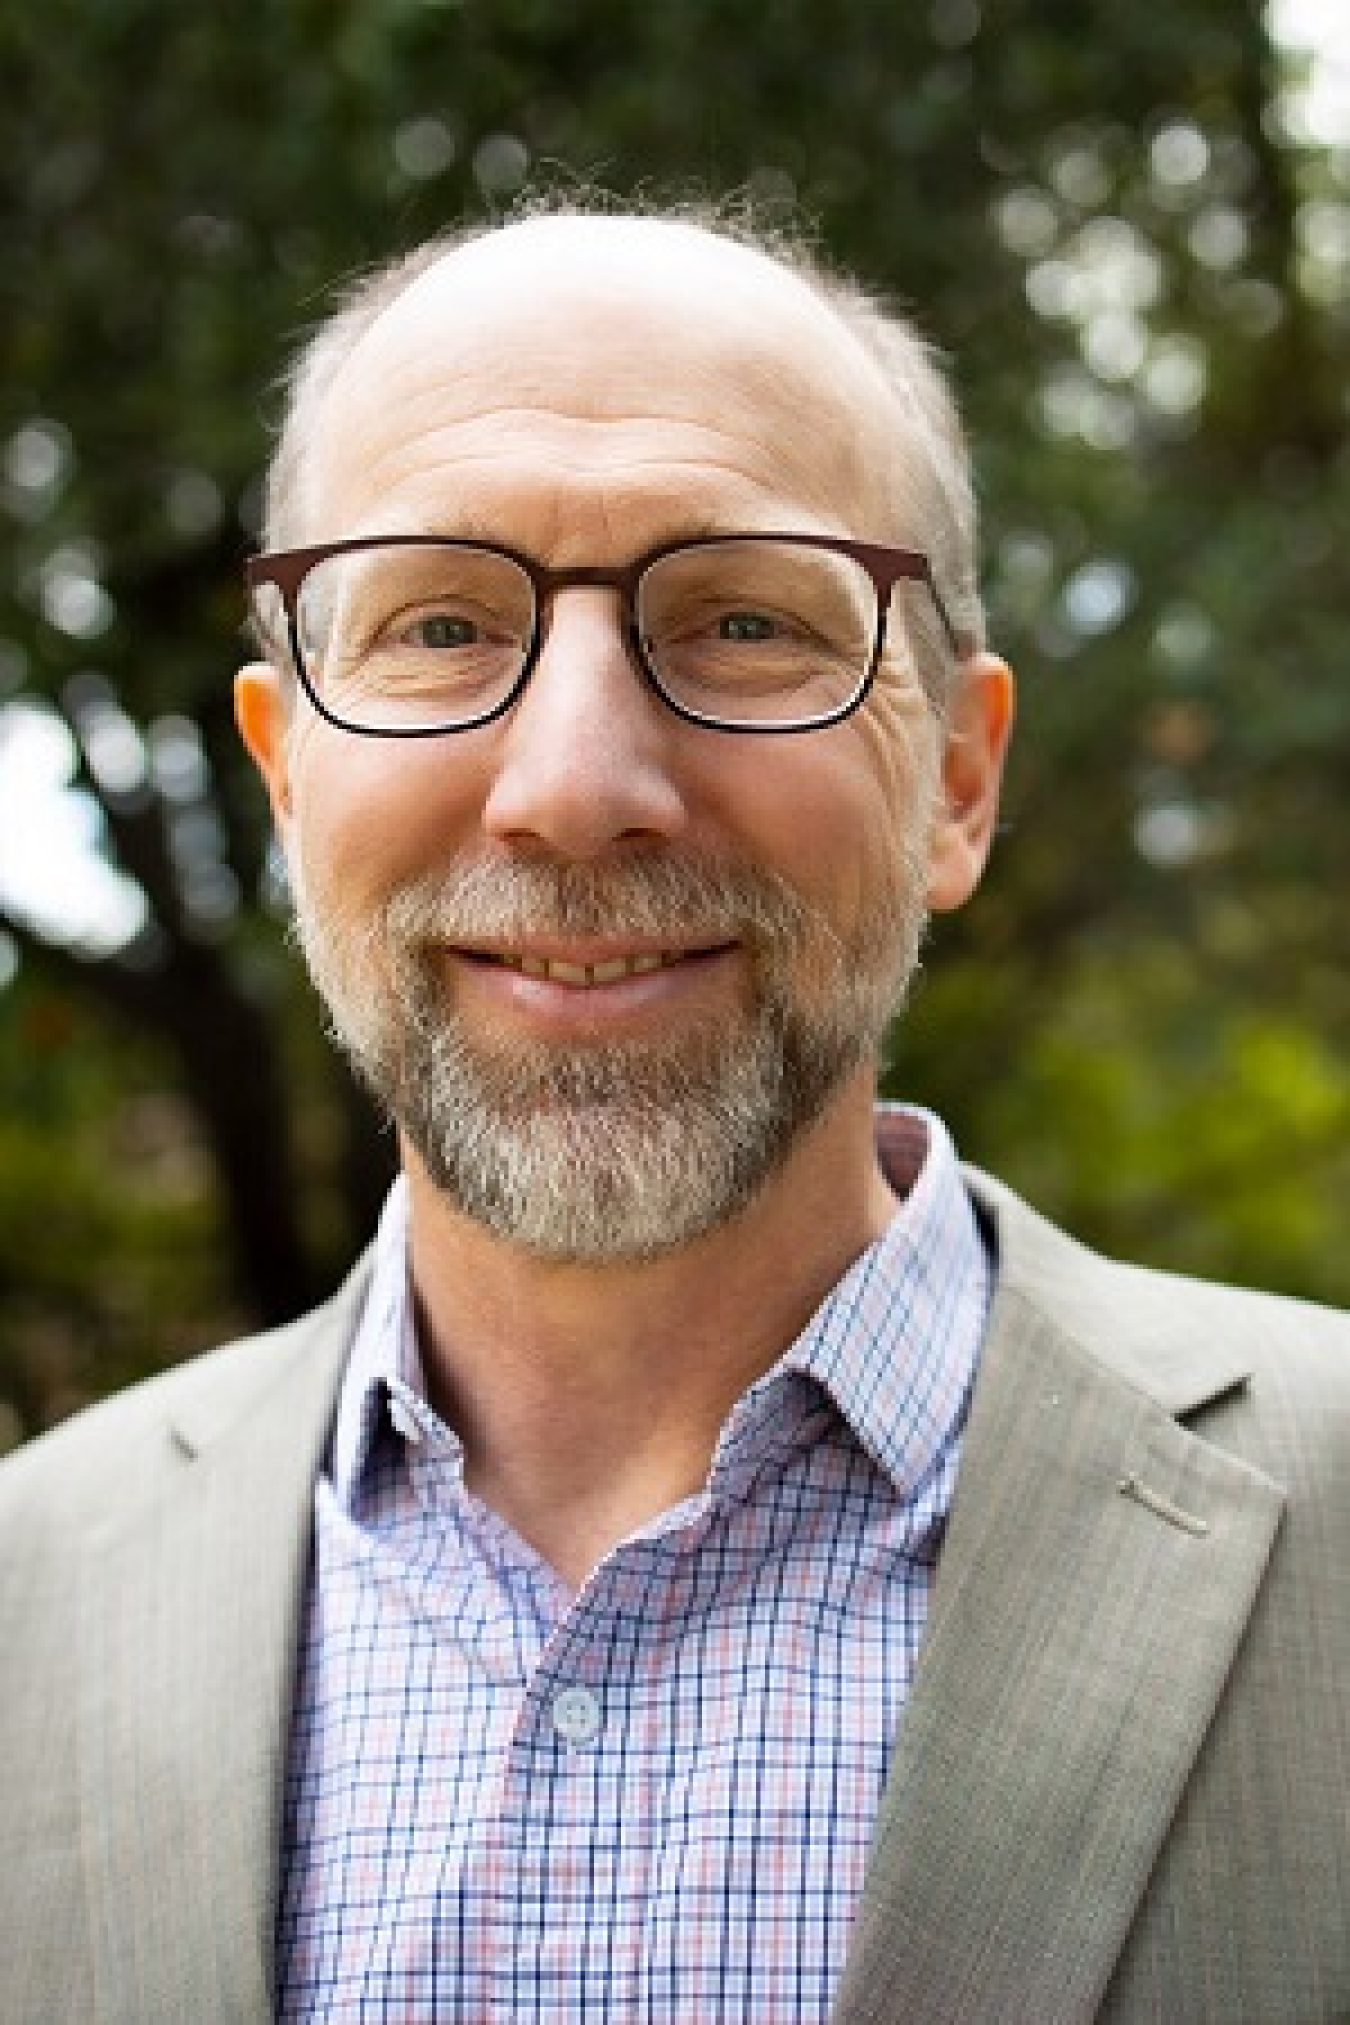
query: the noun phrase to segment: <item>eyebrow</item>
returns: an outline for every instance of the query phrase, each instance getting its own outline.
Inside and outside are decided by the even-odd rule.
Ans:
[[[495,520],[488,520],[470,511],[459,513],[445,523],[433,524],[419,517],[401,526],[373,523],[359,533],[358,538],[366,540],[395,539],[406,536],[453,541],[478,542],[488,546],[520,548],[521,543]],[[701,513],[678,521],[664,532],[657,546],[669,541],[715,539],[730,535],[750,535],[761,531],[744,521],[706,513]]]

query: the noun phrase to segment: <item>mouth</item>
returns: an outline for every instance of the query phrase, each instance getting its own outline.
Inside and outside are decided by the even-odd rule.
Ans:
[[[605,954],[586,959],[575,956],[557,956],[528,951],[479,949],[464,949],[460,953],[474,961],[513,972],[527,978],[583,989],[611,986],[630,979],[647,977],[671,968],[724,954],[731,944],[704,947]]]

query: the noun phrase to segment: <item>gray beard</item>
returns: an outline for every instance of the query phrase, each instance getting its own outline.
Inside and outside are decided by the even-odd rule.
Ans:
[[[504,857],[476,860],[398,891],[363,934],[334,925],[297,891],[297,931],[336,1037],[449,1203],[500,1237],[543,1259],[603,1263],[652,1258],[686,1243],[744,1210],[852,1073],[871,1061],[917,967],[924,926],[921,871],[908,865],[899,898],[866,920],[847,941],[772,874],[655,856],[595,867]],[[465,1030],[436,959],[436,947],[489,939],[508,945],[536,934],[583,937],[617,933],[708,946],[736,939],[751,957],[749,1005],[699,1029],[637,1042],[526,1047]]]

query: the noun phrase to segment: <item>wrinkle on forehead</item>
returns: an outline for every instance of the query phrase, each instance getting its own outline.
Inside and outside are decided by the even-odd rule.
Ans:
[[[874,496],[847,434],[833,437],[828,452],[808,448],[801,432],[723,430],[713,425],[679,424],[583,419],[548,411],[495,408],[465,422],[426,429],[388,428],[346,436],[342,497],[361,526],[339,531],[472,531],[500,539],[510,535],[512,502],[552,491],[577,506],[603,500],[619,514],[630,496],[634,515],[656,498],[680,525],[664,532],[727,531],[728,513],[741,524],[765,527],[786,519],[791,526],[848,533],[852,519],[876,520],[867,503]],[[633,531],[639,543],[646,539],[635,518]]]

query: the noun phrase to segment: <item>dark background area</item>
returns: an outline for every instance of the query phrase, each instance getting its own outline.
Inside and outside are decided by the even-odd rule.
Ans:
[[[1021,674],[1023,711],[1001,842],[985,893],[936,937],[914,1008],[896,1035],[889,1087],[944,1111],[962,1146],[1097,1244],[1152,1261],[1346,1302],[1350,995],[1350,687],[1345,664],[1350,503],[1350,133],[1327,133],[1301,65],[1253,0],[1104,0],[1087,12],[1062,0],[673,0],[642,8],[606,0],[260,0],[244,9],[155,0],[48,0],[0,14],[6,122],[0,201],[0,1446],[235,1329],[290,1314],[328,1287],[368,1234],[391,1152],[329,1053],[279,920],[263,802],[233,734],[229,696],[279,368],[337,280],[457,219],[501,211],[527,180],[593,177],[619,192],[747,188],[763,207],[803,210],[831,255],[889,290],[949,356],[977,449],[992,635]],[[74,914],[20,813],[41,780],[122,879],[105,906]]]

